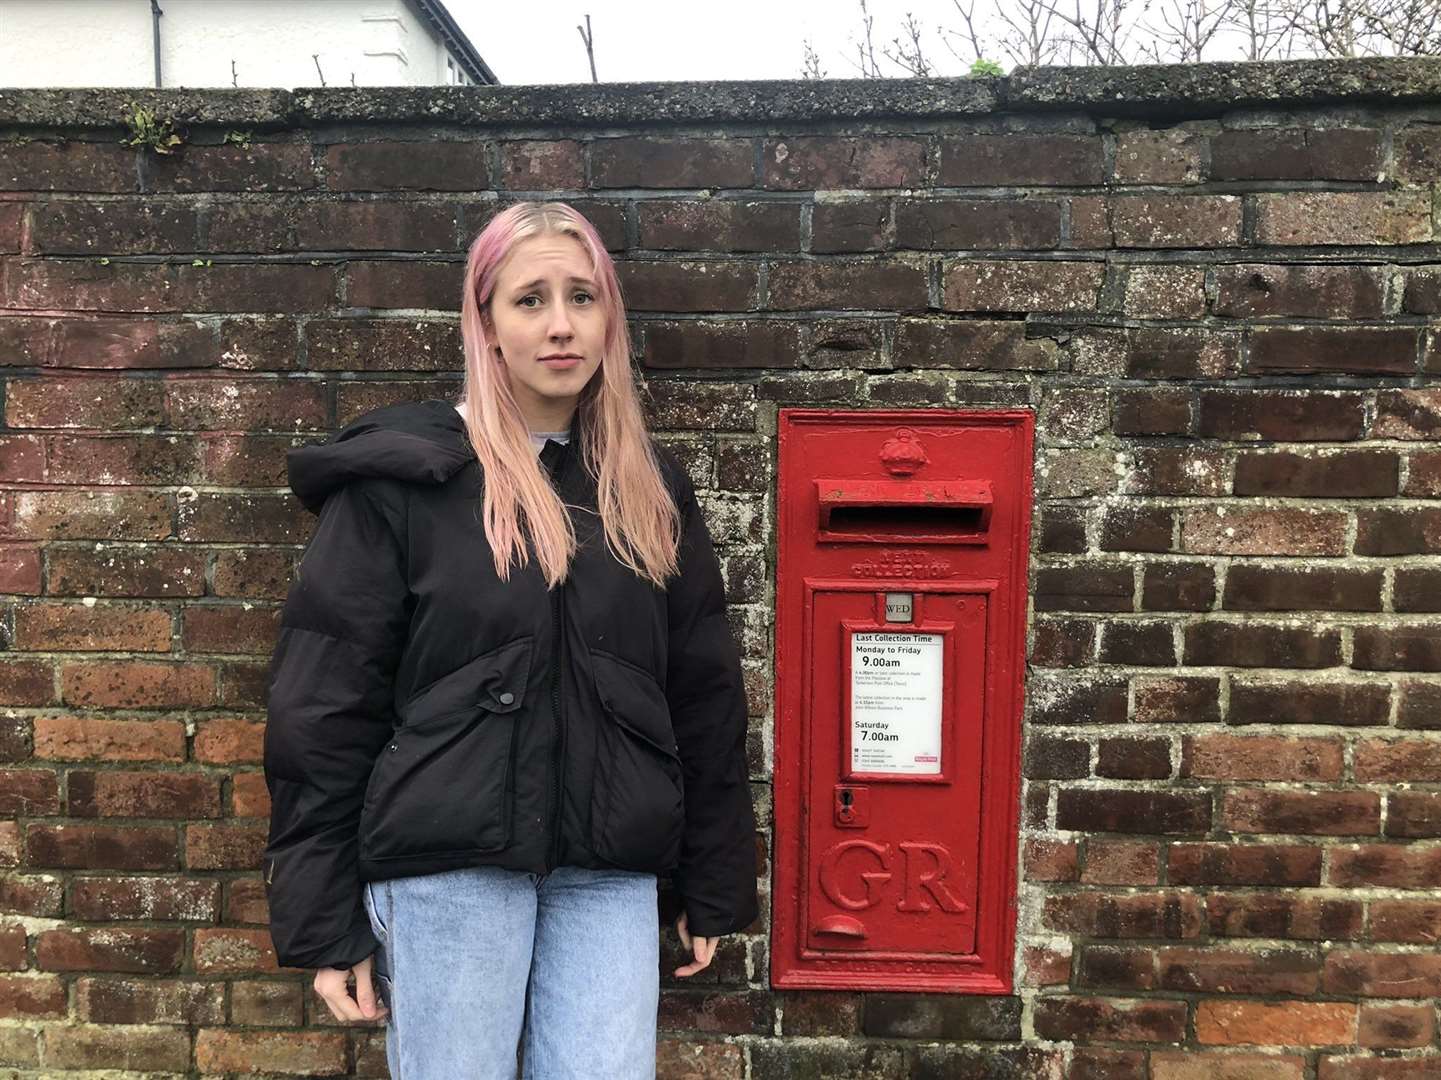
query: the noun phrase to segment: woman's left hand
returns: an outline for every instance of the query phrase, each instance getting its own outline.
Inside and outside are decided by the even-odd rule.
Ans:
[[[676,926],[683,947],[691,950],[695,958],[693,962],[676,969],[674,975],[683,977],[692,975],[706,968],[710,963],[714,955],[719,939],[715,937],[694,936],[689,933],[686,914],[682,912],[678,919]]]

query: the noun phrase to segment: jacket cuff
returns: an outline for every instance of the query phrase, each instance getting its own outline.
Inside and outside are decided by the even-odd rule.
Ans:
[[[288,962],[282,957],[280,961],[283,966],[310,968],[330,967],[347,971],[374,953],[379,947],[380,943],[371,930],[367,921],[356,926],[345,937],[334,942],[312,957],[306,958],[300,962]]]

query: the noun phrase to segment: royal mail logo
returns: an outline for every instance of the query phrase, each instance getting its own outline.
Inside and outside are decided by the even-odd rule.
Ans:
[[[944,577],[955,575],[950,561],[930,556],[923,552],[894,551],[885,553],[875,558],[854,563],[851,567],[852,574],[859,577],[878,578]]]

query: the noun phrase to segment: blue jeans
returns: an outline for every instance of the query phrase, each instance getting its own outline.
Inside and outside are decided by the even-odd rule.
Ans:
[[[561,867],[546,876],[483,866],[373,882],[364,887],[364,904],[381,947],[374,956],[377,987],[388,1010],[386,1053],[392,1080],[514,1080],[518,1044],[526,1080],[652,1080],[655,1074],[659,954],[656,878],[654,874]]]

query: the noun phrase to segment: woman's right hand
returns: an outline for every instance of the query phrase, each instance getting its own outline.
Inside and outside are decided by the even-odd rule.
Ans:
[[[329,967],[317,969],[313,987],[326,1003],[335,1018],[343,1022],[384,1020],[389,1012],[383,1005],[378,1004],[371,977],[374,959],[373,955],[359,962],[348,971]],[[348,981],[352,972],[355,976],[356,994],[353,998],[349,991]]]

